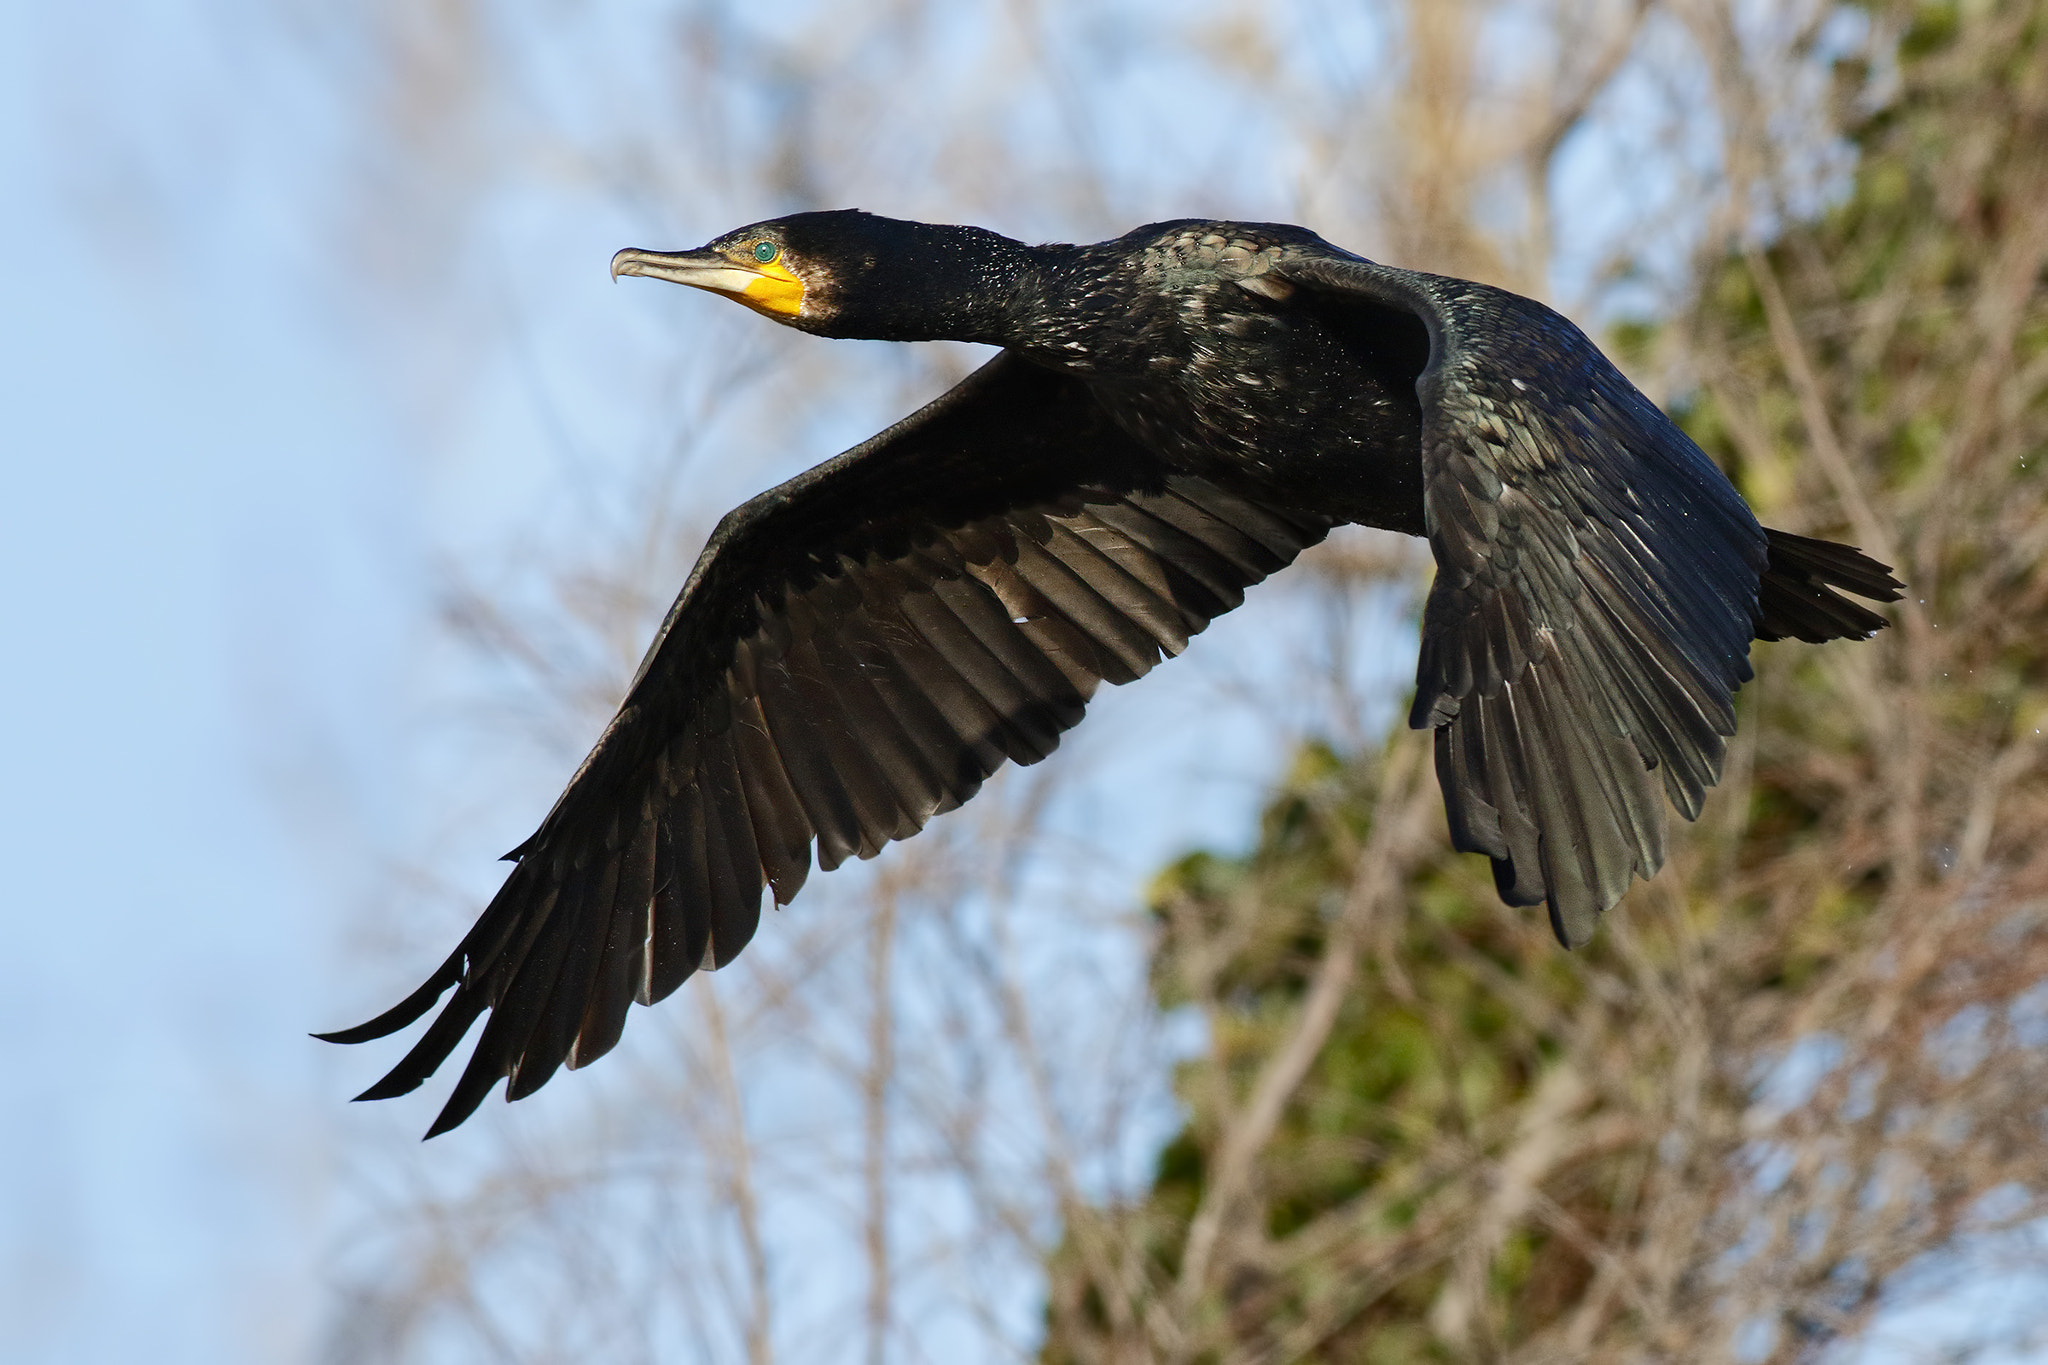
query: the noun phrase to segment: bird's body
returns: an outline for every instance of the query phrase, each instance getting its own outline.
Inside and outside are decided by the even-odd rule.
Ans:
[[[1310,254],[1337,253],[1313,233],[1288,225],[1182,221],[1150,225],[1114,240],[1082,247],[1028,247],[1001,239],[989,250],[1009,266],[1000,275],[1007,307],[999,323],[966,338],[1004,346],[1033,364],[1076,378],[1125,434],[1170,468],[1260,490],[1349,521],[1422,535],[1423,518],[1418,445],[1422,419],[1413,383],[1428,361],[1429,337],[1422,320],[1402,310],[1382,309],[1363,320],[1306,301],[1283,309],[1272,295],[1292,290],[1270,273],[1295,250]]]
[[[1439,570],[1425,610],[1413,725],[1432,729],[1454,844],[1491,857],[1503,898],[1547,907],[1562,942],[1581,943],[1629,884],[1662,865],[1666,797],[1689,819],[1717,777],[1752,638],[1868,636],[1884,621],[1832,589],[1889,601],[1899,585],[1854,549],[1761,529],[1724,476],[1563,317],[1504,290],[1372,264],[1294,226],[1176,221],[1089,246],[1027,246],[992,233],[835,212],[758,223],[689,253],[621,252],[613,268],[719,291],[783,323],[830,336],[988,341],[1004,352],[947,394],[877,437],[744,505],[721,522],[611,723],[473,931],[419,992],[338,1042],[381,1037],[455,994],[414,1050],[366,1098],[412,1090],[488,1008],[492,1017],[433,1132],[458,1124],[502,1076],[513,1099],[614,1045],[631,1000],[651,1003],[697,969],[726,963],[753,934],[763,886],[787,903],[809,870],[873,852],[968,798],[1003,761],[1036,762],[1075,723],[1098,681],[1132,681],[1339,522],[1429,536]]]

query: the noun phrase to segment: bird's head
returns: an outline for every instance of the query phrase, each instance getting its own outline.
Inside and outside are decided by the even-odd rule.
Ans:
[[[626,249],[613,256],[611,273],[664,279],[725,295],[780,323],[825,336],[904,340],[998,340],[1003,313],[1031,248],[983,229],[894,220],[853,209],[802,213],[753,224],[722,235],[698,250],[673,253]]]

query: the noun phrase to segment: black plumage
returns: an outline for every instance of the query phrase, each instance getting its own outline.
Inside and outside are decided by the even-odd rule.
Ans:
[[[1004,351],[946,394],[876,437],[745,504],[722,520],[650,648],[620,708],[474,928],[419,990],[375,1021],[324,1037],[352,1043],[392,1033],[454,993],[417,1045],[363,1099],[409,1092],[433,1072],[486,1010],[491,1016],[432,1134],[460,1123],[502,1077],[514,1099],[615,1045],[627,1011],[734,957],[755,932],[763,887],[786,904],[817,866],[868,856],[966,800],[1003,761],[1038,762],[1077,721],[1098,683],[1135,680],[1341,521],[1428,536],[1438,568],[1425,608],[1412,726],[1431,729],[1454,844],[1491,857],[1504,900],[1544,904],[1567,947],[1664,858],[1666,798],[1690,820],[1720,771],[1752,639],[1866,637],[1886,622],[1834,590],[1891,601],[1901,585],[1855,549],[1760,528],[1725,476],[1570,323],[1544,306],[1491,287],[1367,262],[1293,226],[1172,221],[1093,246],[1028,246],[988,232],[840,212],[803,214],[738,230],[693,253],[620,252],[613,269],[720,291],[783,323],[828,336],[992,342]]]

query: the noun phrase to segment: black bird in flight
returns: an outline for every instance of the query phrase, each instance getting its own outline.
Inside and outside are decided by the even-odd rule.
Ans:
[[[1514,906],[1545,903],[1560,942],[1583,944],[1606,909],[1665,860],[1665,798],[1690,820],[1719,774],[1752,639],[1869,637],[1885,620],[1833,590],[1894,601],[1902,585],[1856,549],[1761,528],[1725,476],[1570,323],[1547,307],[1494,287],[1371,263],[1295,226],[1179,220],[1099,244],[1029,246],[988,231],[839,211],[800,214],[736,230],[693,252],[620,251],[611,269],[722,293],[782,324],[828,337],[981,341],[1003,351],[947,393],[870,440],[753,499],[723,518],[662,625],[616,714],[472,930],[418,991],[372,1022],[323,1037],[351,1044],[393,1033],[454,992],[419,1042],[363,1099],[408,1093],[438,1068],[487,1009],[491,1017],[429,1137],[462,1123],[501,1077],[512,1100],[615,1046],[630,1004],[659,1001],[695,971],[729,963],[756,931],[763,885],[787,904],[810,870],[868,856],[970,798],[1001,763],[1042,760],[1102,682],[1132,682],[1340,522],[1428,537],[1438,570],[1425,607],[1411,726],[1430,729],[1454,846],[1491,857],[1500,896]]]

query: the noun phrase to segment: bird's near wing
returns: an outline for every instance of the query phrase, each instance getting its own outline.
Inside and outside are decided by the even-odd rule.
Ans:
[[[740,507],[719,524],[608,727],[471,932],[419,991],[375,1021],[324,1037],[353,1043],[395,1032],[455,991],[415,1048],[362,1099],[411,1091],[452,1053],[481,1012],[491,1011],[472,1058],[428,1136],[461,1123],[502,1076],[510,1099],[533,1092],[563,1063],[585,1065],[617,1043],[629,1004],[662,999],[698,968],[724,966],[753,936],[764,884],[785,904],[806,880],[813,842],[822,868],[872,854],[968,799],[1004,761],[1038,762],[1078,720],[1097,683],[1133,681],[1328,530],[1330,518],[1247,500],[1197,478],[1170,473],[1116,428],[1081,384],[1004,354],[901,424]]]
[[[1311,305],[1396,308],[1421,317],[1431,336],[1430,362],[1419,380],[1426,527],[1438,569],[1425,610],[1412,726],[1431,728],[1454,844],[1492,857],[1499,894],[1512,905],[1547,902],[1555,933],[1567,947],[1583,943],[1636,876],[1651,876],[1665,859],[1664,794],[1690,820],[1720,774],[1737,687],[1752,676],[1748,660],[1768,551],[1765,534],[1722,473],[1569,322],[1536,302],[1484,286],[1336,257],[1287,263],[1283,277],[1314,292]]]

